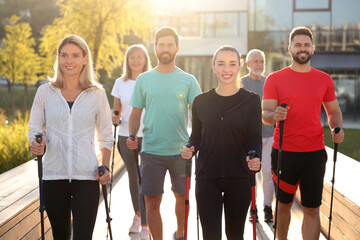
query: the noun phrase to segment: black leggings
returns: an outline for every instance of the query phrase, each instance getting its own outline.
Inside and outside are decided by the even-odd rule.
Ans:
[[[99,185],[98,181],[76,180],[68,181],[70,180],[50,180],[46,181],[43,181],[44,193],[44,205],[51,224],[53,236],[55,240],[65,240],[70,239],[71,233],[70,221],[72,212],[73,218],[73,240],[88,240],[92,239],[93,230],[95,225],[99,201]]]
[[[249,206],[251,199],[251,186],[248,178],[220,178],[222,179],[199,180],[196,181],[196,197],[203,233],[203,240],[221,240],[222,208],[224,205],[225,219],[225,227],[226,235],[228,240],[243,240],[244,227]]]

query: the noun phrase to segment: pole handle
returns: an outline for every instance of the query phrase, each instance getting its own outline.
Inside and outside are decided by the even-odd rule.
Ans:
[[[250,159],[250,160],[255,158],[260,156],[259,155],[255,150],[250,150],[248,153],[248,155]],[[255,173],[257,172],[253,171],[250,170],[251,174],[252,174],[250,178],[250,180],[251,186],[255,186]]]
[[[114,111],[115,116],[119,116],[119,111]],[[119,125],[117,124],[112,124],[116,127]],[[121,121],[121,120],[120,119],[120,121]],[[120,123],[120,122],[119,121],[119,123]]]
[[[185,173],[186,177],[190,177],[191,175],[191,168],[192,162],[191,158],[196,154],[193,152],[193,156],[189,159],[186,160],[186,166]],[[191,146],[190,142],[189,144],[188,142],[185,146],[188,148],[192,147]]]
[[[42,135],[43,134],[39,133],[35,135],[35,139],[37,143],[41,143],[42,141]]]
[[[130,133],[129,136],[132,141],[135,141],[135,134],[134,133]]]
[[[282,135],[284,126],[284,120],[280,120],[282,121],[279,121],[279,132],[280,130],[279,139],[279,147],[281,148],[283,141],[283,133]],[[286,103],[282,103],[280,106],[284,108],[286,108],[287,104]]]
[[[254,150],[250,150],[248,153],[248,155],[250,159],[250,160],[255,158],[260,157],[258,153]],[[256,172],[255,171],[251,171],[251,173],[255,174]]]
[[[285,120],[281,120],[280,122],[279,120],[279,125],[283,125],[278,127],[283,127],[284,121]],[[286,103],[282,103],[280,106],[284,108],[288,107],[287,106],[287,104]]]
[[[36,142],[40,144],[42,141],[42,136],[44,136],[40,133],[39,133],[35,135],[35,138]],[[40,158],[44,155],[37,155],[38,158]]]
[[[98,168],[99,176],[103,176],[105,174],[106,168],[103,166],[99,166]]]

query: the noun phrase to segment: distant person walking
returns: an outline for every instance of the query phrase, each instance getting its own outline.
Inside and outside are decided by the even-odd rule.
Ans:
[[[321,203],[325,170],[327,158],[324,141],[323,130],[320,119],[321,106],[324,105],[328,118],[329,126],[332,131],[332,138],[335,143],[343,142],[344,134],[342,128],[339,133],[335,134],[334,129],[343,125],[342,113],[339,107],[335,94],[333,81],[329,75],[310,66],[310,59],[314,53],[313,36],[309,28],[303,27],[297,27],[290,32],[288,50],[292,58],[292,65],[269,75],[265,82],[262,105],[263,109],[262,117],[265,124],[272,125],[277,124],[274,134],[274,139],[272,153],[272,170],[274,174],[274,180],[277,184],[277,178],[276,174],[279,149],[279,121],[284,121],[280,182],[278,196],[279,204],[277,222],[277,236],[279,240],[286,240],[291,217],[291,209],[298,184],[301,192],[301,203],[304,216],[302,227],[302,239],[319,239],[320,227],[319,207]],[[287,104],[286,108],[279,106],[283,103]]]
[[[149,70],[151,66],[148,53],[145,47],[142,45],[137,44],[129,47],[126,53],[124,64],[123,73],[121,77],[117,79],[112,90],[111,94],[114,98],[114,102],[113,113],[116,111],[120,114],[118,115],[113,114],[113,124],[119,124],[121,118],[121,122],[118,129],[118,150],[125,164],[126,169],[128,173],[129,183],[129,187],[131,195],[132,203],[135,214],[131,227],[129,229],[129,233],[138,233],[141,225],[140,240],[145,240],[150,239],[147,225],[143,199],[138,190],[138,181],[137,164],[134,154],[134,152],[127,147],[126,142],[129,135],[129,119],[132,109],[133,108],[129,105],[136,79],[140,74]],[[143,124],[142,122],[144,113],[142,114],[139,131],[138,132],[138,141],[139,149],[141,150]]]
[[[263,203],[264,211],[264,222],[273,222],[272,204],[274,196],[274,184],[272,176],[271,165],[271,153],[273,138],[274,126],[269,126],[262,123],[262,158],[261,162],[262,166],[261,170],[262,176],[262,183],[264,199]],[[265,54],[261,50],[255,49],[251,49],[248,53],[246,57],[246,65],[250,73],[241,79],[244,89],[255,92],[260,96],[260,100],[262,100],[263,92],[263,88],[266,78],[263,74],[265,65]],[[250,215],[251,221],[253,217]],[[258,218],[257,214],[255,218]]]
[[[30,114],[28,136],[31,146],[32,153],[36,155],[42,155],[46,145],[46,151],[43,157],[43,179],[45,208],[51,224],[54,240],[70,239],[71,233],[71,214],[72,216],[73,240],[91,240],[95,223],[99,201],[99,181],[103,185],[110,181],[109,162],[113,142],[111,118],[111,112],[105,91],[94,79],[93,66],[90,52],[86,43],[81,37],[72,34],[63,39],[58,48],[54,76],[50,83],[42,85],[37,90]],[[95,151],[94,142],[95,128],[97,132],[97,140],[102,156],[102,164],[107,170],[100,178],[98,174],[98,161]],[[43,135],[42,142],[37,144],[34,136],[39,133]]]
[[[144,120],[143,139],[141,156],[142,160],[141,165],[142,182],[140,192],[145,195],[146,210],[149,227],[154,240],[162,240],[162,221],[160,213],[160,206],[163,192],[164,178],[167,171],[169,171],[172,184],[172,190],[176,199],[175,213],[177,218],[177,230],[174,231],[173,239],[176,240],[184,239],[185,209],[185,191],[186,187],[185,166],[185,161],[181,158],[180,153],[182,146],[187,142],[189,137],[187,130],[189,115],[188,110],[196,96],[201,93],[199,86],[194,76],[184,72],[175,65],[175,58],[180,49],[178,36],[175,30],[169,27],[164,27],[157,32],[155,38],[155,51],[158,61],[158,65],[153,69],[138,76],[131,99],[130,104],[133,108],[130,118],[129,125],[129,132],[136,135],[139,129],[142,110],[146,109]],[[133,142],[129,137],[127,141],[129,149],[136,149],[138,140],[136,136]]]
[[[194,152],[200,153],[196,162],[196,196],[204,240],[220,240],[222,235],[222,210],[224,207],[225,217],[225,225],[227,240],[238,240],[243,239],[245,221],[251,198],[250,171],[260,171],[260,157],[249,160],[248,152],[253,149],[261,156],[261,109],[259,96],[242,88],[237,87],[239,71],[241,67],[240,60],[240,54],[233,46],[222,46],[214,53],[212,68],[218,79],[217,87],[199,95],[195,98],[192,111],[193,120],[192,132],[188,143],[191,147],[184,146],[182,150],[182,158],[187,159],[192,157]]]

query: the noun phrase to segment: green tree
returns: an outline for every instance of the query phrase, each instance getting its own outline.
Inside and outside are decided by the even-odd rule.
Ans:
[[[40,47],[41,54],[46,57],[43,64],[44,70],[49,75],[53,72],[52,65],[56,56],[56,48],[60,40],[68,34],[73,33],[83,37],[90,47],[96,71],[104,70],[109,74],[116,67],[121,65],[124,55],[124,50],[128,47],[124,42],[124,37],[131,34],[141,38],[142,40],[149,39],[149,30],[150,26],[149,15],[149,2],[146,0],[74,0],[70,1],[64,0],[58,0],[57,3],[60,7],[61,17],[54,20],[53,24],[45,28]]]
[[[60,16],[59,7],[56,3],[56,0],[0,0],[0,39],[5,37],[5,33],[4,26],[9,23],[10,17],[15,14],[21,18],[19,21],[24,22],[28,22],[32,28],[33,36],[37,44],[41,36],[41,31],[44,26],[52,23],[55,18]]]
[[[27,91],[27,85],[32,83],[37,79],[39,69],[37,65],[39,61],[38,57],[33,48],[35,44],[35,41],[32,37],[31,28],[28,23],[18,23],[20,18],[14,14],[10,19],[10,24],[5,26],[6,36],[2,40],[4,48],[0,50],[0,62],[2,73],[11,83],[10,89],[11,97],[11,110],[13,116],[15,113],[14,90],[15,84],[25,84],[24,92],[25,90],[24,96],[26,99]]]

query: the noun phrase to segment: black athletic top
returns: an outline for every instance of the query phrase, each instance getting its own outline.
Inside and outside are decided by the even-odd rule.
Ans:
[[[248,151],[255,150],[261,157],[262,143],[262,125],[260,99],[258,95],[241,88],[237,93],[231,96],[220,96],[213,89],[199,95],[194,100],[192,108],[192,132],[189,141],[190,145],[195,146],[196,151],[199,151],[199,156],[196,163],[196,179],[212,179],[224,177],[236,177],[241,178],[249,176],[250,172],[247,165],[246,158]]]
[[[70,109],[71,110],[74,103],[74,101],[67,101],[68,104]]]

